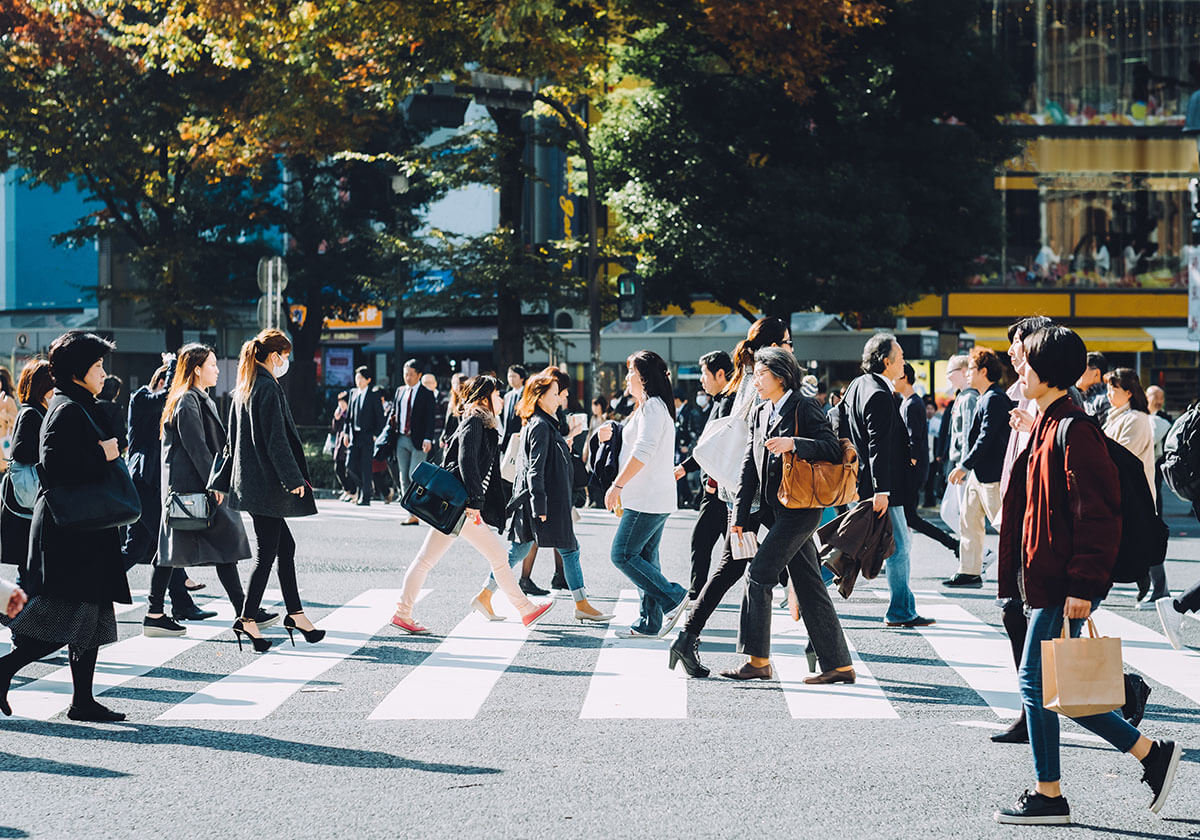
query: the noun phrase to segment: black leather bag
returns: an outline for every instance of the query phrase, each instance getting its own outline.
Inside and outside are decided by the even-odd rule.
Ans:
[[[104,478],[98,483],[47,487],[43,481],[43,493],[49,511],[57,525],[68,530],[91,531],[131,525],[141,518],[141,503],[124,459],[119,457],[108,462]],[[105,436],[84,409],[80,408],[103,440]]]
[[[212,527],[215,509],[212,497],[207,493],[178,493],[169,489],[165,503],[167,522],[168,527],[175,530],[185,530],[189,531],[206,530]]]
[[[442,533],[457,536],[463,527],[468,499],[468,494],[461,480],[452,472],[424,460],[415,468],[410,485],[401,501],[401,505],[412,514]]]

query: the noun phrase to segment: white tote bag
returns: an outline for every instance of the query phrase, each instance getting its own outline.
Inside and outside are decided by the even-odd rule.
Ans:
[[[750,430],[746,418],[754,402],[749,400],[746,410],[741,413],[711,420],[707,424],[691,454],[704,472],[721,486],[732,490],[740,486],[742,466],[750,436]]]
[[[514,482],[517,474],[518,458],[524,434],[524,427],[520,432],[511,436],[501,459],[500,470],[501,478],[510,484]]]
[[[962,486],[948,483],[943,498],[940,508],[940,516],[946,526],[955,532],[959,531]]]

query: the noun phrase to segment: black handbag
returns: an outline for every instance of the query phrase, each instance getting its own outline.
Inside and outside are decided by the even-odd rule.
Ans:
[[[208,493],[178,493],[169,489],[165,501],[167,524],[170,529],[190,531],[206,530],[212,527],[215,511],[214,501]]]
[[[572,453],[571,458],[573,472],[572,479],[573,490],[579,490],[587,488],[591,479],[591,475],[588,470],[586,465],[582,458]]]
[[[463,527],[468,499],[467,491],[456,474],[424,460],[414,470],[410,485],[401,501],[401,505],[412,514],[442,533],[457,536]]]
[[[108,462],[104,478],[98,483],[93,483],[47,487],[43,481],[43,492],[49,512],[58,526],[68,530],[87,531],[103,530],[137,523],[141,516],[141,503],[124,459],[120,457]],[[79,407],[103,441],[103,433],[85,410]]]

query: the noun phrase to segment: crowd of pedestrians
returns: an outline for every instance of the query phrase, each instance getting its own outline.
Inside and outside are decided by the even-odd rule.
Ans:
[[[882,626],[906,630],[936,623],[919,613],[910,580],[913,529],[930,537],[958,559],[946,588],[984,588],[988,524],[1000,532],[996,564],[1001,621],[1011,642],[1023,714],[994,741],[1031,744],[1036,785],[994,816],[1006,823],[1068,823],[1071,814],[1060,788],[1057,716],[1042,703],[1042,642],[1079,630],[1111,590],[1122,542],[1122,480],[1111,446],[1129,451],[1160,515],[1169,418],[1162,413],[1162,392],[1087,349],[1077,334],[1040,316],[1012,324],[1007,357],[1017,379],[1005,390],[1003,356],[979,346],[946,362],[953,400],[942,412],[916,389],[917,375],[894,334],[878,332],[863,346],[861,374],[840,391],[805,375],[795,357],[787,324],[775,318],[758,319],[732,353],[717,349],[699,358],[701,397],[693,403],[673,382],[665,359],[646,349],[627,358],[624,392],[574,413],[572,380],[558,367],[507,369],[507,387],[493,375],[455,376],[446,395],[413,359],[402,366],[403,384],[389,395],[376,388],[369,368],[355,370],[355,389],[339,395],[327,446],[346,500],[365,506],[398,492],[411,514],[402,524],[431,523],[407,569],[392,625],[409,634],[431,633],[414,615],[419,593],[438,562],[461,538],[486,559],[489,573],[467,608],[488,621],[504,621],[492,600],[498,588],[527,627],[541,621],[555,604],[530,576],[540,548],[556,556],[552,587],[570,594],[576,621],[604,625],[614,619],[590,601],[575,523],[588,501],[619,517],[608,559],[640,593],[638,617],[618,637],[664,639],[682,624],[663,661],[697,679],[711,675],[700,656],[700,635],[724,596],[744,580],[736,648],[747,660],[720,673],[730,680],[772,680],[771,621],[778,586],[809,639],[809,685],[857,682],[829,583],[848,598],[856,576],[886,575],[889,596]],[[99,647],[117,640],[113,603],[132,602],[125,573],[137,563],[152,564],[145,636],[184,636],[187,622],[213,618],[191,600],[188,570],[211,565],[233,609],[236,642],[265,653],[275,642],[262,632],[280,617],[261,608],[268,577],[275,570],[286,606],[282,627],[314,644],[325,636],[305,615],[296,574],[297,545],[286,520],[317,513],[303,447],[280,379],[288,373],[292,343],[278,330],[266,330],[242,346],[226,421],[210,395],[221,375],[215,350],[199,343],[179,348],[130,399],[127,417],[117,418],[104,399],[115,386],[103,366],[114,345],[93,334],[70,331],[22,370],[16,389],[0,367],[0,424],[6,429],[0,516],[0,561],[16,566],[15,583],[0,582],[0,622],[12,629],[13,649],[0,660],[0,712],[9,715],[8,686],[20,670],[66,645],[74,684],[70,719],[106,722],[125,718],[96,701],[91,688]],[[1076,718],[1081,725],[1141,762],[1156,813],[1167,798],[1182,751],[1170,740],[1151,741],[1139,731],[1149,689],[1135,674],[1125,676],[1130,700],[1118,711]],[[1156,609],[1171,644],[1180,647],[1181,614],[1200,609],[1200,585],[1172,598],[1159,556],[1137,572],[1139,606]],[[697,503],[688,578],[678,582],[662,568],[659,548],[669,514]],[[464,489],[462,518],[448,528],[428,518],[414,498],[433,489],[429,475],[445,473]],[[817,502],[811,473],[856,460],[855,501]],[[944,482],[941,526],[919,514],[919,501]],[[255,537],[253,550],[239,513],[248,513]],[[244,589],[238,563],[253,558]]]

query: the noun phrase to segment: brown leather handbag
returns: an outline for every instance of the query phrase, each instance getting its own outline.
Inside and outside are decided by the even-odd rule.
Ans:
[[[842,456],[840,463],[807,461],[797,457],[794,450],[782,454],[782,474],[777,496],[780,504],[789,509],[807,509],[846,505],[857,501],[858,453],[850,440],[844,438],[840,441]],[[798,436],[798,415],[795,429]]]

